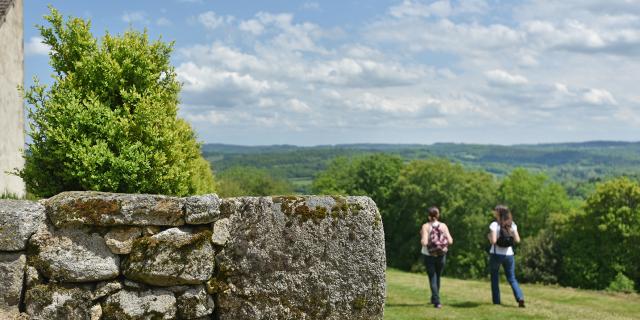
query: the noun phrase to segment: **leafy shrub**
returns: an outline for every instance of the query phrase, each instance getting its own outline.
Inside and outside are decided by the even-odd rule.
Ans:
[[[173,45],[158,40],[150,42],[147,34],[131,30],[118,37],[107,33],[99,42],[90,32],[90,22],[70,17],[66,22],[58,11],[52,8],[46,19],[50,26],[39,26],[44,43],[51,47],[50,63],[55,73],[52,85],[48,88],[35,79],[35,84],[25,92],[25,99],[32,106],[29,110],[30,123],[28,132],[32,139],[25,157],[25,167],[19,174],[26,181],[28,191],[38,196],[50,196],[65,190],[94,190],[133,193],[157,193],[179,195],[210,192],[214,189],[212,171],[206,169],[201,159],[200,148],[188,123],[176,116],[180,86],[169,60]]]
[[[614,279],[606,289],[608,291],[616,292],[631,293],[635,290],[635,282],[623,274],[624,273],[619,272]]]

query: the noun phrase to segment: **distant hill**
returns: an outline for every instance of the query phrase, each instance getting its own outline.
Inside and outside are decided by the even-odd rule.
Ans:
[[[640,176],[640,142],[604,141],[588,141],[590,142],[504,146],[498,145],[439,143],[430,145],[410,144],[356,144],[324,145],[309,147],[286,145],[258,146],[243,146],[219,144],[205,144],[202,149],[205,156],[213,164],[214,170],[219,172],[233,166],[250,166],[268,169],[272,174],[289,179],[296,183],[299,192],[308,192],[308,186],[317,173],[325,169],[328,163],[337,156],[350,157],[374,153],[386,153],[398,155],[407,161],[437,157],[445,158],[469,167],[485,170],[499,176],[505,175],[516,167],[523,167],[532,170],[545,172],[553,178],[567,186],[570,192],[574,188],[578,188],[581,182],[598,180],[621,175]]]

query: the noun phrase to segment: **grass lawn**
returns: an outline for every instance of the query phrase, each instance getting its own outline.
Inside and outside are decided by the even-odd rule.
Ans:
[[[447,278],[442,279],[441,298],[444,307],[438,310],[428,304],[430,295],[426,274],[408,273],[392,269],[387,269],[387,294],[384,320],[431,319],[595,319],[599,320],[614,319],[640,319],[640,297],[636,294],[628,295],[541,285],[521,285],[527,305],[525,309],[518,308],[510,288],[504,279],[501,283],[502,305],[494,306],[491,302],[490,284],[488,281],[462,280]]]

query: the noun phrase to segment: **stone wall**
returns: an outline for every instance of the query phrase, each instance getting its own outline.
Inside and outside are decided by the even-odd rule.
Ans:
[[[25,140],[24,135],[24,124],[23,101],[17,86],[22,86],[24,77],[23,66],[23,0],[0,0],[0,195],[9,193],[19,197],[25,196],[25,185],[20,177],[5,172],[23,168],[24,162],[21,151],[24,147]]]
[[[0,319],[221,319],[225,320],[260,319],[382,319],[385,293],[384,271],[385,267],[384,238],[380,215],[373,200],[366,197],[249,197],[220,199],[215,194],[182,198],[153,195],[134,195],[88,192],[67,192],[39,202],[0,199]]]

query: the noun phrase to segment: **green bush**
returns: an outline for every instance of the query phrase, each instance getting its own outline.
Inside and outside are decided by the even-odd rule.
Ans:
[[[619,272],[614,279],[607,288],[606,290],[614,292],[633,293],[635,290],[635,282],[623,274],[624,273]]]
[[[527,238],[527,240],[522,242],[522,245],[517,248],[518,264],[516,271],[518,275],[518,279],[523,282],[541,283],[548,284],[553,284],[559,282],[557,277],[559,266],[559,254],[557,246],[557,240],[554,232],[550,229],[542,229],[536,236]]]
[[[19,174],[26,182],[28,191],[38,196],[50,196],[66,190],[93,190],[134,193],[157,193],[179,195],[213,192],[214,188],[212,172],[203,165],[199,145],[189,124],[177,117],[180,86],[169,60],[173,45],[157,40],[150,43],[147,33],[128,30],[122,36],[107,34],[98,41],[90,32],[90,22],[71,17],[65,20],[57,10],[51,8],[51,14],[44,17],[49,26],[38,26],[45,43],[51,47],[50,63],[54,71],[53,84],[48,88],[35,79],[35,84],[25,92],[25,99],[31,105],[29,131],[32,140],[25,155],[25,167]]]

